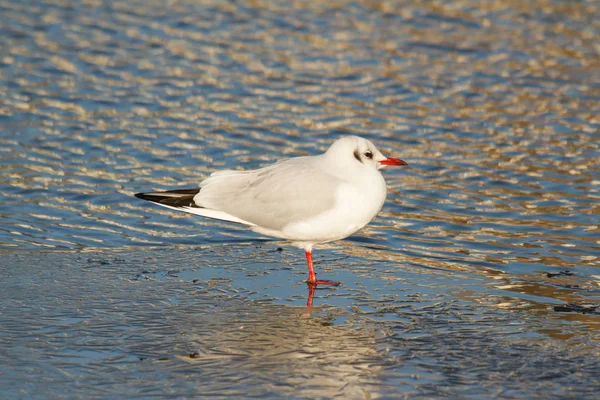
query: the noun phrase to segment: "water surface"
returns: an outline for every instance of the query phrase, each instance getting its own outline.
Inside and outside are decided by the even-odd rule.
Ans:
[[[59,1],[0,1],[0,234],[2,295],[0,305],[0,391],[7,397],[237,397],[496,397],[593,398],[598,391],[600,304],[600,118],[599,8],[596,2],[540,1],[525,5],[502,1],[483,5],[478,2],[313,2]],[[313,309],[308,311],[303,252],[228,224],[172,212],[131,197],[139,191],[192,187],[213,171],[225,168],[255,169],[284,157],[319,154],[344,133],[368,137],[387,155],[406,159],[410,167],[385,171],[389,197],[378,218],[352,238],[317,249],[314,260],[321,278],[343,281],[344,287],[316,290]]]

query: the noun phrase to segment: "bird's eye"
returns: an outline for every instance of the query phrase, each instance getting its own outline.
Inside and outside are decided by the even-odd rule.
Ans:
[[[373,157],[373,153],[370,151],[366,151],[364,154],[365,157],[369,159],[372,159]]]

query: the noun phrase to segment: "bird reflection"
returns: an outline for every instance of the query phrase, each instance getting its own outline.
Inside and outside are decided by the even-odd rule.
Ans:
[[[314,295],[315,291],[317,285],[312,285],[314,284],[307,283],[308,291],[307,305],[306,306],[309,311],[312,308],[313,304]]]

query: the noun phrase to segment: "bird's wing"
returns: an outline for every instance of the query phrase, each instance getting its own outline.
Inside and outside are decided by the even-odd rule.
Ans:
[[[261,169],[250,171],[223,171],[215,173],[201,183],[201,190],[194,198],[195,204],[200,207],[220,211],[260,227],[275,230],[280,230],[289,223],[298,222],[318,215],[332,208],[336,200],[336,189],[343,181],[330,174],[315,161],[315,157],[302,157],[287,160]]]

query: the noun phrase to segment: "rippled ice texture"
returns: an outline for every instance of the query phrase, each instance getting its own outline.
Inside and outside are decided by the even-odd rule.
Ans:
[[[600,166],[600,6],[594,1],[477,2],[473,1],[320,2],[298,1],[0,1],[0,283],[0,393],[3,398],[59,397],[300,397],[391,398],[486,397],[595,398],[600,390]],[[316,261],[320,277],[343,281],[344,287],[316,290],[313,309],[308,311],[303,253],[280,242],[268,241],[239,227],[164,210],[132,197],[138,191],[192,187],[215,169],[260,167],[283,157],[318,154],[343,133],[371,138],[386,155],[404,158],[410,167],[385,171],[389,197],[378,219],[350,239],[317,250]]]

